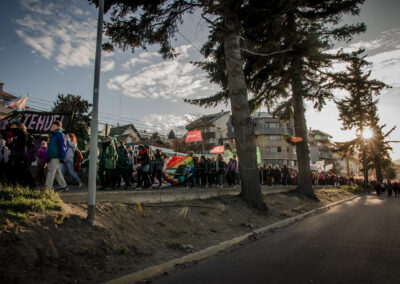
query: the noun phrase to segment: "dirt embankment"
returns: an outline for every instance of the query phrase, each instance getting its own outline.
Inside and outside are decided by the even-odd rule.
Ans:
[[[236,197],[224,197],[202,200],[147,205],[115,203],[102,203],[97,206],[96,225],[91,227],[86,221],[86,204],[65,204],[63,212],[51,212],[44,214],[30,214],[27,220],[21,221],[2,220],[0,234],[0,283],[98,283],[191,253],[286,218],[291,217],[353,195],[352,193],[342,190],[320,190],[316,192],[321,202],[316,202],[302,197],[293,192],[267,195],[264,198],[270,210],[268,215],[261,215]]]

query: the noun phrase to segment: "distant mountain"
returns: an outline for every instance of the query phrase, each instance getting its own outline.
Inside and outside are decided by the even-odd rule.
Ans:
[[[395,160],[392,162],[396,165],[400,165],[400,159],[396,160]]]

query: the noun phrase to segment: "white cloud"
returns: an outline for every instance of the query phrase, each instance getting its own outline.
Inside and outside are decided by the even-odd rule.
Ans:
[[[95,56],[96,28],[96,20],[92,17],[88,17],[88,13],[77,6],[80,2],[74,1],[68,2],[56,1],[23,0],[19,2],[24,10],[30,12],[22,18],[15,20],[19,27],[16,32],[19,37],[38,54],[46,59],[55,60],[57,65],[57,69],[63,69],[72,66],[90,66]]]
[[[146,59],[138,58],[131,58],[130,60],[122,64],[122,68],[125,70],[130,70],[128,69],[132,68],[135,64],[140,63],[138,64],[143,63],[151,63],[151,61]]]
[[[191,63],[181,61],[188,57],[188,46],[182,46],[176,49],[182,50],[182,55],[175,60],[156,63],[143,67],[133,74],[123,74],[110,79],[107,84],[108,89],[122,92],[124,95],[136,98],[149,98],[153,99],[162,98],[172,100],[187,97],[196,93],[196,91],[206,87],[206,79],[204,73],[199,73]],[[136,58],[132,59],[123,65],[125,69],[139,62],[146,63],[145,61],[140,61],[150,58],[147,53],[143,53]]]
[[[149,64],[155,61],[153,60],[156,59],[157,59],[162,56],[158,53],[156,52],[145,52],[145,51],[132,58],[126,62],[122,64],[122,68],[125,70],[130,70],[134,65],[139,64]]]
[[[179,134],[180,130],[185,130],[182,128],[196,117],[190,114],[179,115],[171,114],[149,114],[141,119],[143,123],[147,123],[152,126],[152,131],[157,131],[162,133],[166,133],[170,131],[170,130],[174,130],[175,134]]]
[[[114,69],[115,65],[115,64],[114,60],[108,60],[110,61],[104,60],[106,61],[102,61],[102,66],[101,71],[104,72],[112,71]]]
[[[51,2],[44,5],[38,0],[22,0],[20,2],[23,8],[27,10],[32,13],[43,15],[53,15],[57,12],[57,8],[58,8],[56,4]]]
[[[400,86],[400,80],[399,76],[400,72],[400,49],[388,51],[378,53],[373,56],[368,57],[367,60],[373,63],[371,76],[374,78],[384,81],[384,82],[393,86]]]

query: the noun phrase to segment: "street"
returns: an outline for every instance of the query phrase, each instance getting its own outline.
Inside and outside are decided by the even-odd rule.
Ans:
[[[171,273],[167,276],[152,283],[300,283],[400,283],[400,198],[396,197],[389,198],[385,197],[381,198],[374,196],[364,196],[342,204],[323,213],[306,219],[298,223],[268,235],[261,239],[234,250],[224,255],[210,259],[192,267]]]

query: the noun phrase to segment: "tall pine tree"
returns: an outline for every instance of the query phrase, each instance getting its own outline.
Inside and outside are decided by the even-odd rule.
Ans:
[[[328,71],[334,61],[346,59],[342,53],[334,54],[330,52],[336,40],[350,40],[353,35],[364,31],[366,27],[362,24],[350,25],[339,25],[342,16],[346,14],[357,15],[363,0],[352,0],[342,1],[327,0],[323,1],[264,1],[269,3],[259,6],[255,5],[244,12],[248,20],[244,22],[241,38],[243,43],[242,54],[244,61],[244,72],[247,85],[253,96],[249,103],[252,110],[264,105],[270,108],[275,107],[275,112],[288,119],[293,117],[295,125],[295,134],[300,142],[296,143],[296,148],[298,163],[298,190],[308,197],[315,198],[311,183],[309,151],[308,147],[304,100],[310,100],[316,109],[321,110],[327,99],[333,98],[332,90],[334,86],[333,81],[335,77]],[[203,49],[204,55],[216,59],[210,62],[202,62],[197,64],[208,71],[212,81],[218,83],[223,87],[222,91],[209,98],[190,100],[188,102],[204,106],[212,106],[221,101],[227,100],[229,88],[222,66],[226,58],[219,40],[219,28],[214,28],[208,42]]]
[[[378,100],[376,98],[384,88],[390,88],[384,83],[374,79],[370,79],[371,70],[367,70],[371,64],[365,60],[364,50],[359,50],[351,53],[348,59],[349,64],[346,71],[336,74],[335,82],[335,86],[347,91],[349,95],[342,99],[336,102],[339,112],[339,117],[342,122],[342,130],[355,130],[357,138],[351,141],[340,144],[343,149],[349,149],[353,153],[359,152],[365,160],[364,163],[370,169],[375,169],[378,182],[383,180],[383,169],[391,164],[389,152],[391,149],[389,141],[385,141],[394,129],[393,127],[387,134],[382,131],[385,125],[379,126],[379,118],[377,112],[377,106]],[[373,136],[368,140],[363,138],[363,132],[371,129]]]
[[[237,151],[240,162],[239,167],[241,181],[241,190],[240,197],[253,206],[261,210],[267,210],[267,206],[262,199],[260,185],[258,181],[258,172],[256,156],[255,138],[253,132],[248,101],[247,87],[243,70],[243,61],[241,51],[241,39],[244,23],[250,19],[245,12],[253,8],[258,8],[270,5],[270,1],[264,1],[226,0],[222,1],[194,0],[167,0],[141,1],[109,0],[105,2],[105,10],[111,10],[110,22],[106,23],[106,35],[119,47],[125,49],[129,48],[133,50],[139,47],[146,49],[147,45],[159,44],[161,53],[166,60],[174,57],[174,50],[170,42],[178,31],[178,25],[183,23],[183,15],[198,12],[206,22],[213,26],[218,33],[218,41],[223,47],[225,75],[227,94],[231,105],[232,117],[232,124],[234,128]],[[265,18],[265,14],[258,14],[258,17]],[[99,0],[88,0],[97,4]]]

